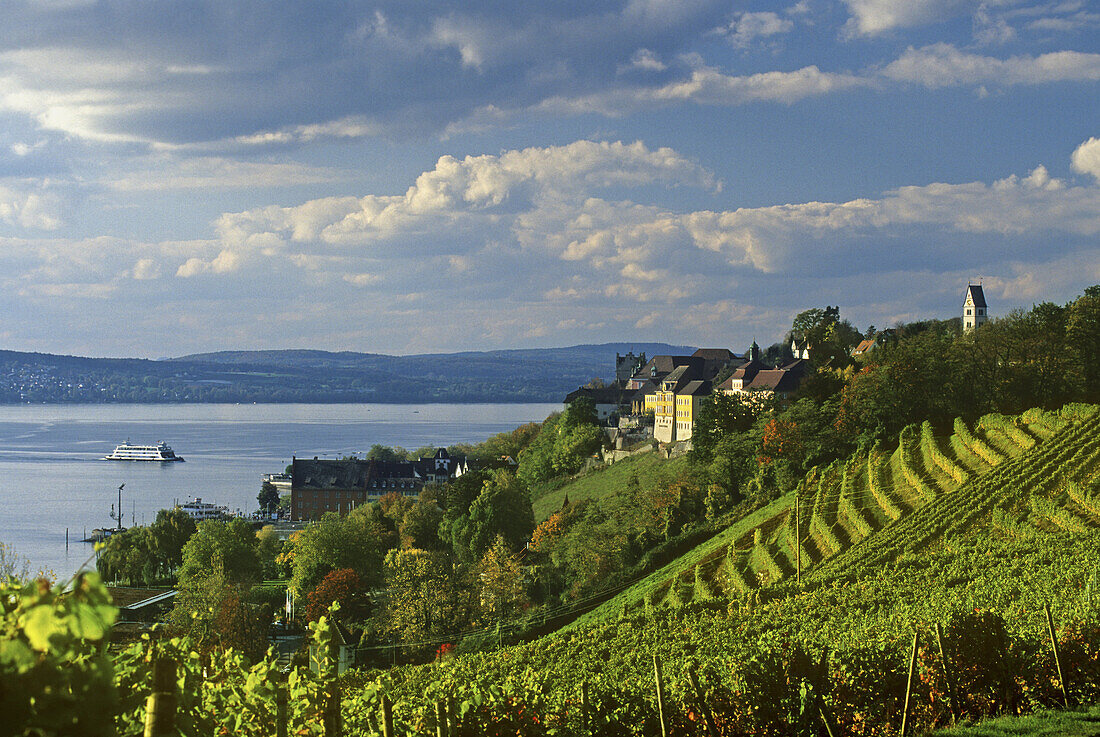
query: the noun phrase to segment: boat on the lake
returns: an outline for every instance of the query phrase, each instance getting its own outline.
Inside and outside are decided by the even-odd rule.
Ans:
[[[203,502],[201,497],[186,502],[182,504],[177,504],[177,508],[183,511],[196,521],[214,520],[225,519],[231,516],[230,509],[226,506],[218,506],[212,503]]]
[[[183,461],[182,457],[176,455],[168,445],[162,441],[155,445],[134,445],[128,441],[117,446],[112,453],[104,457],[103,460],[168,462]]]

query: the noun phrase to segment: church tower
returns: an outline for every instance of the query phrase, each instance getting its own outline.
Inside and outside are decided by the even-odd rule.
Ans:
[[[963,332],[968,332],[988,321],[988,311],[982,286],[968,283],[968,287],[963,309]]]

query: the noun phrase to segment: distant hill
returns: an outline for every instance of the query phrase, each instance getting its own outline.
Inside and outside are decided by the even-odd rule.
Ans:
[[[658,343],[610,343],[556,348],[394,356],[381,354],[303,350],[233,351],[199,354],[161,360],[94,358],[0,351],[0,404],[46,403],[163,402],[304,402],[327,403],[370,402],[559,402],[572,390],[594,378],[613,379],[615,353],[678,354],[694,352],[695,348]]]

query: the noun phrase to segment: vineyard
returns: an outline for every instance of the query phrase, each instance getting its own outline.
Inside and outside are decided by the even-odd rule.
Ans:
[[[171,695],[172,734],[195,735],[656,735],[818,734],[881,735],[912,734],[966,719],[1100,701],[1100,407],[1073,404],[1057,412],[1030,411],[1016,417],[989,415],[972,424],[956,421],[951,436],[936,435],[928,424],[906,428],[896,449],[878,447],[807,474],[794,492],[753,513],[557,632],[530,643],[457,656],[442,647],[435,664],[335,674],[330,661],[335,636],[323,619],[314,629],[315,667],[280,672],[273,654],[252,665],[238,655],[201,657],[187,641],[149,638],[108,654],[112,610],[94,576],[79,579],[73,594],[62,597],[46,589],[5,590],[0,647],[0,711],[8,717],[0,733],[59,735],[142,734],[155,693]]]
[[[913,554],[974,530],[994,529],[1005,537],[1025,537],[1039,531],[1083,532],[1100,525],[1100,409],[1087,405],[1070,405],[1058,413],[1032,410],[1017,417],[985,415],[972,428],[957,418],[950,437],[936,437],[928,423],[903,430],[898,447],[889,452],[878,448],[810,472],[792,494],[738,523],[579,621],[584,625],[606,616],[720,596],[736,598],[799,575],[810,581],[879,568],[903,555]]]

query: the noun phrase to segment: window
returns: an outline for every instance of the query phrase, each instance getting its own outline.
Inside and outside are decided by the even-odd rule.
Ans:
[[[965,315],[970,316],[972,313],[970,308],[968,308],[967,307]]]

